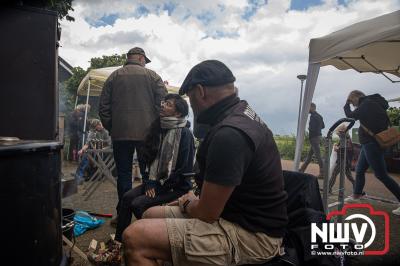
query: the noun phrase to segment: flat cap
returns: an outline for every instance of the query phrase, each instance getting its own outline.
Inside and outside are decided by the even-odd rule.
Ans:
[[[180,88],[179,93],[181,95],[185,94],[189,91],[192,86],[199,84],[205,86],[217,86],[226,84],[233,83],[236,79],[230,69],[223,63],[217,60],[206,60],[194,66],[189,72],[183,82]]]
[[[127,54],[127,55],[134,54],[139,54],[144,56],[146,61],[146,63],[150,63],[151,61],[146,55],[144,50],[142,48],[138,47],[133,47],[135,48],[130,49]]]

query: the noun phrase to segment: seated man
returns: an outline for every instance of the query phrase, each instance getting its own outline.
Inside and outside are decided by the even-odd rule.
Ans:
[[[111,140],[108,132],[102,125],[101,121],[98,119],[93,119],[90,125],[90,129],[85,145],[78,151],[78,155],[81,156],[81,161],[76,171],[75,176],[77,183],[80,184],[83,182],[83,176],[85,171],[89,165],[89,159],[85,153],[88,148],[97,148],[97,144],[103,148],[110,146]]]
[[[287,195],[284,188],[280,157],[272,133],[261,119],[250,107],[247,102],[239,99],[235,94],[234,82],[235,78],[230,70],[221,62],[214,60],[207,60],[193,67],[185,79],[180,89],[180,94],[188,94],[197,122],[208,124],[211,128],[199,148],[197,155],[200,170],[201,190],[199,199],[191,191],[178,199],[177,206],[152,207],[143,214],[144,219],[135,222],[126,229],[123,235],[126,265],[157,265],[158,261],[171,261],[175,266],[184,265],[228,265],[259,264],[270,260],[281,253],[282,240],[288,220],[286,206]]]
[[[137,219],[141,219],[144,211],[151,207],[170,202],[185,194],[192,188],[190,180],[184,174],[193,172],[193,165],[195,149],[194,146],[194,138],[191,131],[187,126],[188,104],[182,97],[177,94],[167,94],[161,104],[160,119],[156,120],[151,127],[148,135],[145,140],[142,153],[146,166],[146,172],[143,178],[143,184],[136,187],[125,193],[122,199],[121,207],[119,212],[115,240],[121,241],[123,231],[130,225],[132,216],[132,211]]]

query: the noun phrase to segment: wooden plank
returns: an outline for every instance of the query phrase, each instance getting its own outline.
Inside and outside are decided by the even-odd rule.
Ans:
[[[96,250],[98,242],[94,239],[92,239],[89,245],[89,251],[90,251],[94,252]]]
[[[63,241],[71,248],[72,248],[73,251],[86,261],[89,261],[86,254],[83,252],[67,238],[63,235]]]

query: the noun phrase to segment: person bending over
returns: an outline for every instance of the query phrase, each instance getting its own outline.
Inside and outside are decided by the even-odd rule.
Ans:
[[[84,180],[83,176],[90,163],[86,152],[88,148],[94,148],[93,146],[94,142],[100,141],[102,143],[102,147],[106,148],[111,145],[111,139],[108,132],[102,125],[101,121],[98,119],[92,119],[90,126],[91,128],[89,132],[86,140],[86,144],[78,151],[78,155],[81,156],[81,160],[76,170],[75,177],[78,184],[82,184]]]
[[[368,168],[371,167],[375,175],[396,198],[400,202],[400,185],[391,177],[388,174],[384,157],[384,151],[379,145],[373,136],[378,133],[387,129],[390,123],[389,118],[386,112],[389,106],[387,101],[380,94],[375,94],[366,96],[364,93],[358,90],[353,90],[348,97],[344,109],[346,117],[359,120],[360,124],[358,132],[361,148],[356,168],[356,180],[352,196],[346,199],[347,202],[358,203],[363,200],[363,191],[365,184],[365,174]],[[400,204],[399,207],[392,211],[394,215],[400,215]],[[351,111],[350,104],[354,106],[354,110]]]
[[[279,153],[271,132],[266,125],[247,103],[236,96],[234,85],[235,77],[226,65],[216,60],[207,60],[193,67],[185,79],[180,89],[180,94],[187,94],[198,122],[212,126],[201,144],[196,156],[199,165],[201,186],[200,198],[189,192],[178,199],[177,206],[161,206],[148,209],[143,215],[144,219],[135,222],[126,229],[123,235],[126,265],[156,265],[160,261],[171,261],[174,266],[185,265],[228,265],[259,264],[265,262],[282,253],[281,248],[283,235],[288,220],[286,206],[287,195],[284,189],[283,176]]]
[[[189,191],[192,187],[189,178],[184,175],[193,171],[194,154],[195,150],[194,145],[194,138],[188,126],[189,122],[185,119],[188,114],[188,104],[182,97],[177,94],[168,94],[161,103],[160,118],[154,122],[145,141],[143,151],[143,157],[146,165],[147,165],[142,184],[125,193],[123,197],[117,225],[115,239],[121,241],[123,231],[130,225],[133,213],[137,219],[141,219],[144,211],[153,206],[159,205],[175,200]]]

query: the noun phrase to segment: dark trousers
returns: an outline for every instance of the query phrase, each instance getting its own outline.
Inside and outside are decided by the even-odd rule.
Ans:
[[[117,171],[118,176],[117,181],[118,203],[116,209],[119,216],[119,211],[123,195],[128,191],[132,189],[132,172],[133,156],[136,149],[140,170],[140,172],[143,176],[145,172],[145,164],[142,157],[141,148],[144,142],[140,141],[136,141],[114,140],[113,143],[113,153]]]
[[[173,201],[177,199],[182,195],[187,193],[187,191],[181,190],[161,192],[153,198],[149,197],[145,195],[144,185],[140,185],[124,194],[120,208],[120,213],[119,211],[116,233],[115,238],[118,242],[122,240],[122,234],[125,229],[130,225],[133,213],[137,219],[141,219],[144,212],[151,207],[156,206]]]
[[[68,149],[68,156],[67,160],[72,161],[77,161],[78,159],[78,154],[77,154],[80,148],[79,145],[79,136],[75,136],[75,135],[70,137],[70,141]]]
[[[322,175],[323,169],[323,161],[321,157],[320,147],[321,137],[322,136],[318,136],[316,137],[310,138],[310,143],[311,147],[306,159],[300,169],[300,172],[304,172],[311,161],[312,159],[312,157],[314,154],[318,162],[320,170],[319,170],[321,175]]]
[[[384,151],[380,148],[378,144],[374,142],[369,143],[361,145],[361,150],[356,168],[356,179],[354,191],[354,194],[361,195],[365,184],[365,173],[369,167],[371,167],[375,175],[396,198],[400,201],[400,188],[399,184],[388,175],[384,158]]]
[[[337,162],[333,170],[332,175],[330,178],[329,183],[329,192],[332,192],[332,189],[336,181],[336,179],[339,173],[340,173],[341,167],[340,163]],[[353,188],[354,188],[355,182],[354,178],[352,176],[351,169],[351,165],[350,167],[351,162],[347,162],[345,168],[345,175],[349,181],[353,184]]]

